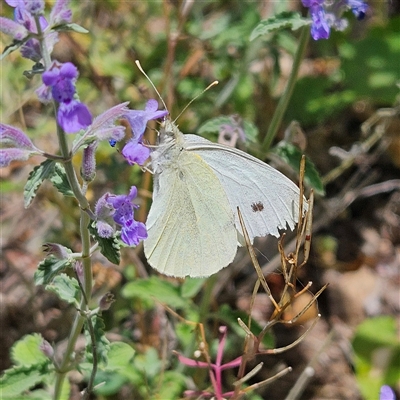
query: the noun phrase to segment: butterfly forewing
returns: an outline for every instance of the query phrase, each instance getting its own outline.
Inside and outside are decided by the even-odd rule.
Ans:
[[[256,237],[265,236],[269,234],[279,237],[279,229],[293,229],[298,220],[299,200],[299,189],[294,183],[281,173],[267,164],[239,150],[210,142],[195,135],[184,135],[187,150],[199,155],[213,170],[218,177],[224,189],[233,210],[239,207],[244,218],[249,235],[252,241]],[[241,229],[237,214],[235,212],[235,223],[240,233]],[[258,205],[257,212],[254,212],[254,204]]]

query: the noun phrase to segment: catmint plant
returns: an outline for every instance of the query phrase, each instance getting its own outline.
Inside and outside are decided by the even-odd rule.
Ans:
[[[100,141],[109,141],[112,145],[124,139],[125,128],[118,121],[125,118],[134,133],[121,152],[128,163],[143,165],[151,151],[142,143],[147,121],[164,117],[168,111],[159,111],[157,101],[149,100],[144,110],[130,110],[127,103],[118,104],[94,118],[88,106],[80,100],[76,85],[79,74],[78,68],[71,62],[62,63],[52,58],[52,50],[58,39],[58,32],[71,30],[79,32],[87,32],[81,27],[72,23],[72,13],[66,0],[56,0],[49,17],[45,16],[45,0],[6,0],[7,4],[14,8],[14,20],[0,17],[0,31],[11,37],[12,43],[4,50],[3,57],[18,48],[22,56],[34,62],[32,69],[24,74],[28,77],[37,80],[39,88],[35,92],[42,103],[53,107],[55,111],[55,134],[58,138],[60,154],[50,154],[36,146],[26,133],[19,128],[0,123],[0,166],[5,167],[15,160],[24,161],[35,154],[47,158],[42,164],[34,168],[29,177],[25,192],[25,207],[30,206],[42,182],[47,178],[62,194],[76,197],[80,212],[81,253],[57,243],[45,243],[44,248],[46,256],[35,275],[36,284],[43,284],[62,299],[76,307],[76,314],[66,351],[62,354],[57,354],[57,348],[44,340],[39,341],[37,349],[46,356],[45,361],[40,357],[40,365],[31,365],[26,374],[34,376],[28,386],[39,384],[49,384],[47,376],[50,370],[54,375],[53,399],[59,399],[63,392],[66,375],[70,370],[75,368],[74,347],[79,334],[84,328],[88,348],[93,350],[86,354],[93,366],[85,396],[93,390],[93,383],[99,364],[108,362],[106,356],[109,343],[102,330],[101,311],[109,309],[114,299],[109,293],[99,300],[99,308],[90,310],[93,283],[91,261],[94,252],[98,249],[113,263],[119,263],[119,248],[121,243],[127,246],[136,246],[147,237],[146,227],[143,223],[135,220],[134,212],[139,206],[135,203],[138,189],[133,185],[128,194],[104,193],[93,206],[86,197],[87,187],[96,177],[96,151]],[[82,151],[82,164],[80,169],[81,185],[72,164],[72,158]],[[19,372],[17,367],[6,376],[12,380]],[[75,135],[75,140],[70,148],[66,135]],[[74,277],[61,272],[70,268]]]

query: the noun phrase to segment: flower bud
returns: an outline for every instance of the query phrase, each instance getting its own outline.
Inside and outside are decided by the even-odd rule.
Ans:
[[[53,348],[48,341],[44,340],[43,340],[41,344],[39,346],[40,351],[42,351],[42,353],[50,359],[52,359],[54,355],[54,350]]]
[[[63,260],[68,258],[69,253],[69,249],[59,244],[55,243],[48,243],[50,242],[43,244],[43,249],[48,255],[52,255],[56,258],[60,260]]]
[[[99,302],[99,306],[100,310],[105,311],[103,310],[108,310],[113,302],[115,301],[114,295],[110,292],[108,292],[101,298]]]
[[[83,181],[90,182],[94,180],[96,173],[96,164],[95,153],[98,146],[98,142],[96,141],[87,146],[83,151],[83,156],[81,170],[81,174]]]

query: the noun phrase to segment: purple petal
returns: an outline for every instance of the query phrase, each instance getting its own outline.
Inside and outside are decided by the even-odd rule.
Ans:
[[[316,6],[311,7],[310,11],[313,21],[311,29],[311,34],[314,40],[325,39],[329,38],[330,32],[330,28],[326,20],[325,16],[325,12],[322,6]]]
[[[60,125],[66,133],[73,133],[79,131],[80,129],[84,129],[90,125],[92,121],[92,116],[86,105],[77,101],[72,101],[68,104],[64,103],[60,103],[58,114],[58,121]]]
[[[143,165],[148,158],[150,154],[150,149],[141,144],[134,141],[135,140],[131,140],[123,147],[122,154],[129,164],[133,165],[134,164]]]
[[[140,141],[143,135],[146,128],[147,121],[145,111],[141,110],[129,110],[125,115],[125,116],[128,120],[131,127],[133,133],[133,137],[137,142]]]
[[[125,243],[130,246],[134,245],[138,245],[140,241],[146,239],[147,237],[147,231],[145,226],[142,222],[132,221],[134,222],[132,225],[128,226],[123,226],[121,232],[121,240]]]
[[[165,110],[161,110],[157,111],[158,106],[158,102],[154,99],[150,99],[146,104],[145,110],[132,110],[128,111],[125,115],[129,122],[131,126],[133,134],[133,139],[139,142],[141,139],[145,131],[147,122],[150,120],[152,120],[166,116],[169,112]]]
[[[63,78],[72,80],[78,76],[78,70],[76,66],[70,62],[69,62],[62,64],[62,65],[60,69],[60,76],[64,77]]]
[[[383,385],[380,389],[380,395],[379,400],[396,400],[396,396],[394,392],[391,387],[387,385]]]

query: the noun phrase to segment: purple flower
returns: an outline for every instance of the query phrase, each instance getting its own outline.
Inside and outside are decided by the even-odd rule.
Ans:
[[[330,28],[327,21],[325,11],[323,7],[319,5],[314,5],[310,7],[310,11],[311,17],[313,22],[311,28],[311,35],[314,40],[325,39],[329,38],[330,32]]]
[[[129,195],[115,195],[107,193],[100,198],[95,207],[95,213],[97,217],[96,227],[99,235],[101,237],[107,238],[112,236],[114,232],[110,222],[111,218],[115,221],[114,222],[121,226],[121,240],[126,244],[130,246],[137,245],[139,241],[147,238],[147,233],[145,225],[142,223],[134,220],[134,209],[139,207],[131,202],[137,197],[137,190],[135,186],[132,186]]]
[[[154,99],[150,99],[146,104],[145,110],[132,110],[126,113],[125,116],[128,120],[131,126],[133,133],[133,138],[140,141],[145,131],[147,122],[156,119],[161,118],[167,115],[169,111],[163,110],[158,110],[158,102]]]
[[[362,20],[364,18],[368,8],[368,6],[364,1],[358,0],[346,0],[347,4],[350,8],[358,20]]]
[[[379,400],[396,400],[396,396],[394,392],[391,387],[387,385],[383,385],[380,389],[380,393]]]
[[[71,63],[60,64],[55,60],[49,70],[43,73],[42,79],[45,85],[51,88],[51,92],[53,99],[59,103],[59,106],[57,118],[60,125],[66,133],[71,133],[76,132],[89,126],[92,122],[92,117],[86,105],[75,99],[75,95],[76,91],[75,86],[75,82],[78,75],[77,68]]]
[[[29,32],[36,34],[38,33],[36,18],[38,17],[41,30],[45,32],[48,27],[48,23],[43,14],[45,4],[43,0],[5,0],[10,6],[15,8],[14,13],[14,21]],[[42,59],[40,42],[36,39],[32,38],[27,41],[21,48],[21,55],[38,63]],[[48,32],[44,40],[50,53],[58,39],[58,34],[55,32]],[[14,35],[17,40],[19,38]]]
[[[201,395],[209,397],[215,397],[218,399],[231,397],[235,392],[230,392],[222,393],[222,371],[226,369],[238,367],[242,361],[242,356],[236,358],[228,363],[222,364],[222,360],[227,333],[226,325],[219,328],[220,336],[216,359],[216,363],[211,363],[200,361],[190,359],[177,353],[176,354],[180,362],[190,367],[207,368],[209,369],[209,375],[215,393],[203,392],[185,391],[186,395],[194,395],[198,396]]]
[[[139,241],[147,238],[147,233],[145,225],[142,223],[134,220],[133,215],[133,209],[139,207],[131,202],[137,197],[137,190],[135,186],[132,186],[129,195],[110,195],[106,201],[113,206],[115,210],[113,217],[114,221],[122,227],[121,232],[121,238],[123,242],[131,246],[139,244]]]
[[[26,134],[17,128],[4,124],[0,124],[0,142],[5,148],[0,149],[0,167],[4,167],[10,164],[12,161],[17,160],[22,161],[27,160],[31,156],[35,154],[43,154],[43,152],[36,147],[31,141]]]
[[[148,121],[164,117],[169,113],[165,110],[158,110],[158,102],[151,98],[146,105],[145,110],[132,110],[126,113],[125,115],[131,126],[133,134],[133,138],[126,144],[122,151],[122,154],[129,163],[142,165],[150,155],[150,150],[142,144],[142,140],[146,127]]]
[[[302,4],[310,9],[310,14],[312,21],[311,30],[311,34],[314,40],[325,39],[329,38],[331,28],[341,31],[347,27],[347,20],[341,17],[345,11],[351,9],[357,19],[361,19],[365,16],[368,6],[364,1],[360,0],[302,0]]]
[[[54,100],[60,103],[63,102],[70,102],[74,97],[76,91],[75,88],[75,81],[78,75],[78,71],[75,65],[69,62],[62,64],[57,62],[53,62],[53,64],[48,71],[44,72],[42,77],[43,83],[47,86],[51,87],[52,95]]]

